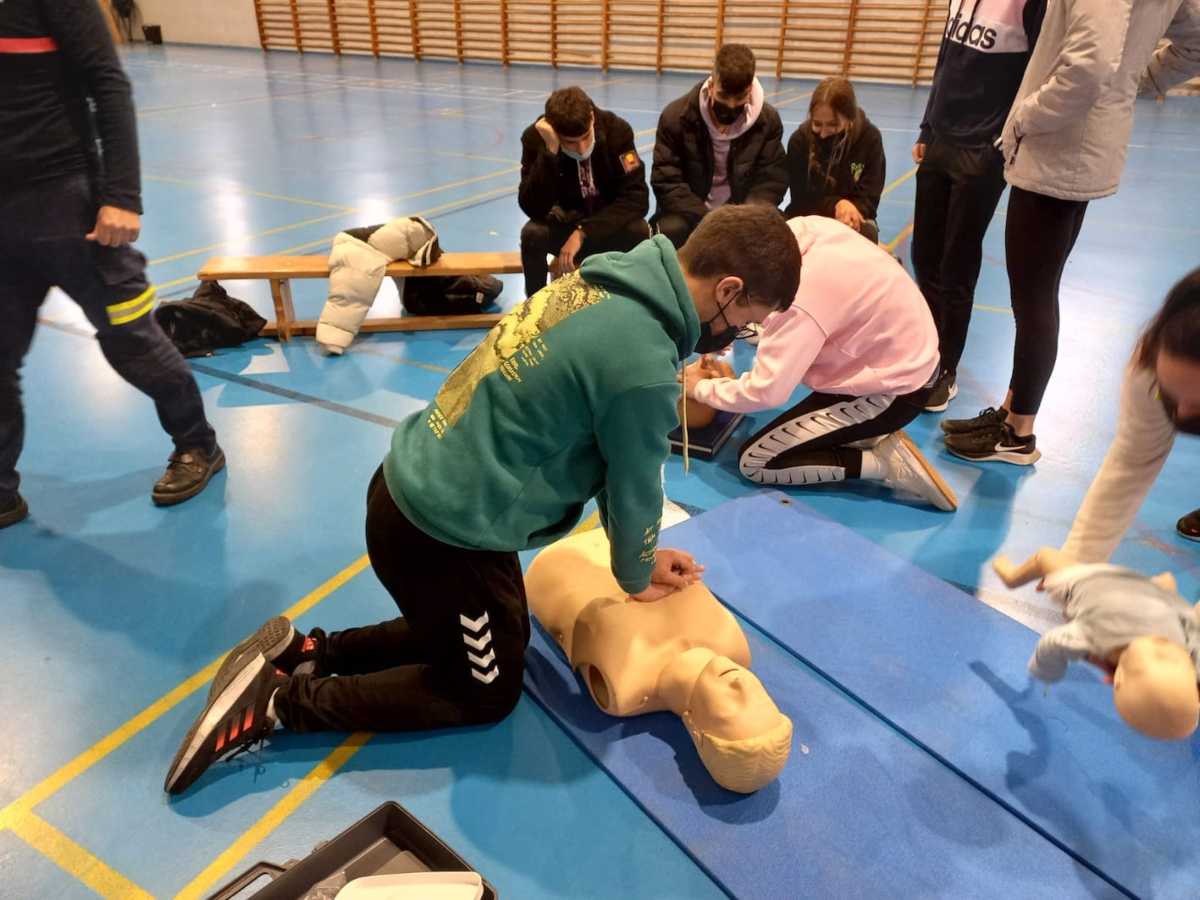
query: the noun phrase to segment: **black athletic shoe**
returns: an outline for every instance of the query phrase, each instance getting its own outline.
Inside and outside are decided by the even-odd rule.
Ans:
[[[206,487],[211,478],[225,466],[225,458],[222,449],[218,446],[210,453],[200,449],[172,452],[164,474],[155,484],[152,493],[153,502],[161,507],[180,503],[198,494]]]
[[[1200,542],[1200,509],[1197,509],[1179,519],[1176,526],[1178,534],[1182,537],[1188,540]]]
[[[957,396],[958,392],[955,373],[944,372],[935,385],[923,408],[927,412],[941,412],[946,410],[951,400]]]
[[[946,448],[954,455],[973,461],[1000,461],[1018,465],[1032,465],[1042,456],[1036,448],[1036,440],[1034,435],[1018,437],[1009,424],[1005,423],[998,426],[965,433],[944,435]]]
[[[1005,423],[1008,414],[1006,410],[998,410],[989,406],[983,410],[975,417],[968,419],[943,419],[939,424],[945,434],[964,434],[990,428],[997,428]]]
[[[252,646],[239,657],[230,678],[223,689],[210,699],[184,739],[169,769],[163,788],[170,794],[179,794],[188,788],[217,760],[243,751],[268,736],[274,728],[274,720],[267,715],[269,702],[275,691],[287,683],[287,677],[272,666],[256,648]]]
[[[14,494],[12,500],[0,505],[0,529],[13,525],[27,518],[29,511],[26,501],[18,494]]]
[[[226,657],[213,680],[208,696],[210,700],[223,690],[238,670],[239,662],[249,650],[256,649],[276,668],[288,675],[313,673],[316,663],[316,639],[297,632],[289,619],[283,616],[277,616],[267,621],[253,634],[238,644]]]

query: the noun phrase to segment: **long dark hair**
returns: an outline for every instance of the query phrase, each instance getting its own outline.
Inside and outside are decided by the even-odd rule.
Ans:
[[[1139,340],[1136,356],[1137,367],[1145,370],[1154,371],[1159,353],[1164,350],[1173,355],[1200,364],[1200,267],[1189,273],[1174,286],[1168,294],[1161,308],[1146,328]]]
[[[835,189],[836,182],[833,172],[844,158],[847,150],[857,140],[863,129],[864,115],[857,103],[855,92],[849,80],[836,75],[825,79],[817,85],[810,99],[809,118],[802,127],[808,130],[809,142],[808,166],[811,178],[823,178],[829,190]],[[822,105],[828,105],[834,112],[848,120],[850,125],[835,142],[823,171],[817,156],[817,140],[812,124],[812,116],[815,109]]]

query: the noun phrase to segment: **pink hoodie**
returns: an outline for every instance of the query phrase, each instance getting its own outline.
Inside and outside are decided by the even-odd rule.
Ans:
[[[939,364],[937,332],[924,297],[900,264],[886,251],[834,219],[818,216],[792,218],[788,224],[796,236],[803,259],[799,289],[790,309],[772,314],[764,321],[753,369],[737,378],[699,381],[692,396],[720,410],[747,412],[783,407],[800,384],[825,393],[856,396],[907,394],[929,383]]]

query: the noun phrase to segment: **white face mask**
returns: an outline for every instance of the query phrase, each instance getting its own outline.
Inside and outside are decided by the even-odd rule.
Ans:
[[[562,150],[566,155],[577,162],[581,162],[590,158],[595,148],[595,140],[593,139],[587,150],[583,153],[579,153],[563,147]]]

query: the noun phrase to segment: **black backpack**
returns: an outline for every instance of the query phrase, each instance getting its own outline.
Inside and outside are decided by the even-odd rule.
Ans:
[[[394,279],[406,311],[413,315],[458,315],[476,313],[493,304],[503,289],[503,283],[491,276],[468,276],[440,276],[398,277]]]
[[[160,326],[185,357],[210,356],[216,349],[237,346],[257,336],[267,322],[243,301],[229,296],[225,289],[217,282],[203,282],[190,299],[177,302],[166,302],[157,307],[154,314]]]

